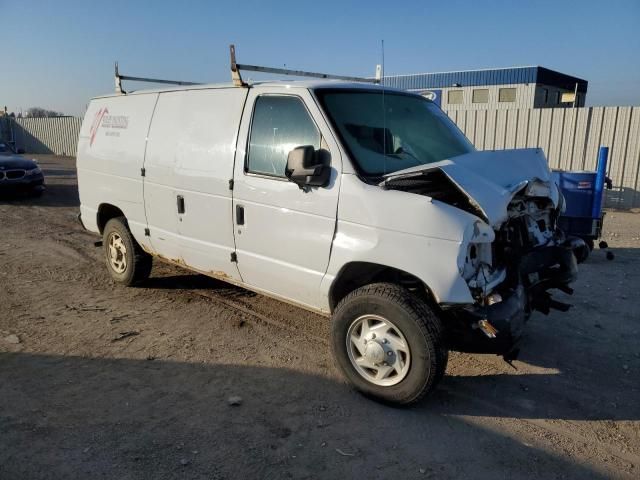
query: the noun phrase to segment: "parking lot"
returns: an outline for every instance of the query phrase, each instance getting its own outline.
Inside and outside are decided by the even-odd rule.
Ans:
[[[58,478],[307,478],[639,478],[640,463],[640,212],[608,212],[604,234],[616,259],[608,261],[603,250],[595,250],[580,272],[569,314],[533,315],[515,369],[496,356],[452,354],[446,376],[435,393],[411,409],[397,409],[380,405],[353,392],[334,368],[328,345],[329,320],[299,309],[156,261],[150,280],[136,289],[117,286],[109,279],[96,237],[84,231],[76,219],[79,203],[73,157],[39,156],[49,186],[42,198],[0,199],[0,479]],[[228,405],[231,396],[241,396],[240,405]]]

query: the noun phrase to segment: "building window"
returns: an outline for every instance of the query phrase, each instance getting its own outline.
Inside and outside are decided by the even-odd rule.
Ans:
[[[500,88],[499,91],[499,102],[515,102],[516,98],[516,88]]]
[[[573,103],[576,97],[574,92],[563,92],[561,96],[561,102],[564,103]]]
[[[545,106],[548,102],[549,98],[549,92],[547,88],[542,88],[541,90],[542,98],[542,102]]]
[[[556,97],[555,102],[555,104],[559,105],[561,102],[561,92],[559,91],[557,91],[555,97]]]
[[[451,104],[462,104],[463,102],[463,91],[461,90],[450,90],[448,93],[448,103]]]
[[[489,97],[489,89],[474,89],[473,92],[472,99],[472,103],[488,103]]]

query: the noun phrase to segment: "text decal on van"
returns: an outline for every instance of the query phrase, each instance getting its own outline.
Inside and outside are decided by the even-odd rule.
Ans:
[[[90,130],[90,146],[92,146],[98,131],[101,127],[112,129],[127,129],[129,117],[122,115],[109,115],[109,111],[106,107],[99,110],[96,114]],[[119,132],[117,131],[107,132],[107,136],[119,136]]]

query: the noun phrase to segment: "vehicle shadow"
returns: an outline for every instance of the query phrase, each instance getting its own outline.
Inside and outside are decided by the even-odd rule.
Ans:
[[[15,137],[16,147],[17,148],[23,149],[30,153],[37,154],[54,154],[53,150],[25,128],[18,121],[12,120],[11,122]]]
[[[50,169],[45,167],[44,171],[47,178],[64,178],[75,179],[77,175],[75,169],[69,168],[54,168]],[[43,162],[40,162],[41,167]]]
[[[139,288],[150,289],[173,290],[185,290],[206,291],[206,290],[232,298],[251,298],[259,295],[254,292],[202,274],[192,273],[176,273],[180,271],[188,272],[187,270],[183,270],[179,267],[163,263],[159,260],[155,260],[152,276],[137,286]]]
[[[604,474],[572,457],[534,447],[529,439],[508,433],[502,434],[459,415],[488,414],[505,406],[506,400],[484,411],[467,396],[486,396],[488,379],[458,378],[445,381],[446,390],[413,409],[393,409],[365,399],[337,381],[287,369],[232,365],[179,363],[174,361],[92,358],[18,353],[0,353],[0,478],[173,478],[179,475],[191,478],[338,478],[446,478],[555,478],[560,474],[565,478],[605,478]],[[227,405],[229,396],[241,396],[242,404],[236,407]]]
[[[46,190],[39,196],[35,196],[29,192],[11,193],[13,194],[4,193],[0,193],[0,204],[13,205],[22,205],[48,207],[79,207],[80,203],[77,186],[57,183],[52,184],[46,183]]]
[[[221,289],[231,287],[226,283],[204,275],[198,274],[184,273],[186,274],[172,274],[165,276],[152,276],[139,285],[140,288],[176,290],[180,289],[197,290],[207,289],[212,290]]]
[[[547,317],[537,312],[528,323],[519,358],[514,363],[516,370],[511,369],[496,356],[462,354],[450,363],[448,372],[433,397],[415,408],[451,415],[486,416],[523,419],[528,418],[563,420],[640,420],[640,406],[629,393],[636,389],[633,372],[640,370],[640,362],[636,354],[637,335],[621,335],[626,327],[630,332],[638,329],[633,323],[634,316],[625,310],[625,304],[635,308],[633,302],[621,302],[611,305],[592,298],[593,290],[604,291],[620,273],[619,269],[612,268],[612,262],[606,260],[603,253],[590,264],[581,265],[586,277],[578,281],[589,283],[576,285],[576,294],[561,299],[575,304],[568,313],[553,312]],[[260,301],[262,296],[199,274],[176,274],[176,268],[161,266],[162,277],[152,277],[140,286],[144,288],[176,289],[210,291],[223,296],[257,296]],[[489,366],[489,370],[496,373],[477,375],[456,375],[456,362],[463,362],[472,357]],[[625,248],[611,249],[621,261],[639,257],[640,250]],[[628,281],[617,294],[633,299],[636,282]],[[301,309],[288,307],[295,310],[291,316],[298,318],[312,314]]]
[[[464,415],[567,420],[640,420],[640,405],[636,400],[638,394],[637,373],[640,369],[640,358],[637,347],[640,338],[637,321],[640,314],[640,305],[631,299],[637,298],[637,287],[640,283],[640,274],[636,266],[640,256],[640,248],[610,248],[594,251],[586,263],[580,265],[578,280],[573,286],[576,291],[571,296],[555,292],[554,297],[571,304],[571,309],[566,313],[554,311],[547,317],[536,311],[527,324],[525,336],[520,346],[520,357],[513,363],[518,370],[512,370],[496,358],[484,357],[485,363],[496,365],[509,373],[468,377],[447,375],[437,393],[447,402],[449,398],[458,399],[459,413]],[[609,261],[605,257],[606,250],[615,253],[615,260]]]

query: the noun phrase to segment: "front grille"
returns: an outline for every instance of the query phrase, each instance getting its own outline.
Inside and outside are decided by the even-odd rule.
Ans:
[[[14,170],[0,171],[0,180],[9,179],[7,180],[12,180],[21,179],[25,176],[26,172],[24,169],[16,169]]]

